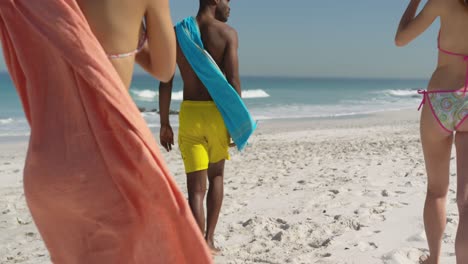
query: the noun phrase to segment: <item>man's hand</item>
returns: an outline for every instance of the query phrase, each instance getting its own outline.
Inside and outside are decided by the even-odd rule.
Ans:
[[[174,145],[173,131],[171,126],[169,125],[161,125],[160,132],[160,142],[161,144],[168,152],[172,150],[172,146]]]
[[[234,147],[236,147],[236,144],[232,141],[230,139],[230,142],[228,146],[231,148]]]

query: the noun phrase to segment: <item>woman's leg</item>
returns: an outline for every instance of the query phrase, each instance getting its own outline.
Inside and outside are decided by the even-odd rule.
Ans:
[[[455,247],[457,263],[468,263],[468,132],[457,132],[456,136],[457,164],[457,201],[459,212],[459,224],[456,239]]]
[[[453,141],[453,134],[447,132],[442,129],[431,112],[430,108],[426,105],[423,109],[421,117],[421,137],[426,167],[428,181],[426,198],[424,210],[424,223],[430,254],[429,258],[426,263],[437,264],[439,263],[442,239],[446,223],[446,200],[449,184],[449,167],[451,152]]]

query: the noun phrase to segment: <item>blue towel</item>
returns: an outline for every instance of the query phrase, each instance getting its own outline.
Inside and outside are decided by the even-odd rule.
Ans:
[[[178,43],[183,53],[198,77],[207,89],[221,114],[223,118],[225,125],[238,149],[241,150],[245,147],[249,138],[257,127],[241,98],[233,87],[229,83],[221,70],[213,59],[205,49],[201,38],[201,34],[196,21],[194,17],[188,17],[175,26]]]

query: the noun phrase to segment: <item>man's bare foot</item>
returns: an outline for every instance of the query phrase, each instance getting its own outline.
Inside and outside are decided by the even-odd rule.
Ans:
[[[210,250],[213,255],[218,255],[221,251],[220,249],[214,246],[214,241],[212,240],[206,240],[208,246]]]

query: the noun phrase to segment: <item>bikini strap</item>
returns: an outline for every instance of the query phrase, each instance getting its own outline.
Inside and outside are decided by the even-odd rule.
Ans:
[[[423,95],[423,98],[418,108],[418,111],[420,111],[420,110],[425,103],[426,102],[426,98],[428,94],[428,92],[424,90],[418,89],[417,93]]]
[[[148,38],[147,35],[146,25],[144,24],[143,23],[143,28],[138,44],[137,49],[134,50],[130,52],[119,54],[109,54],[107,55],[109,59],[118,59],[127,57],[132,56],[138,53],[143,49],[146,42]]]
[[[443,49],[440,44],[440,39],[441,31],[440,29],[438,35],[437,40],[438,50],[443,53],[450,55],[462,57],[466,64],[466,68],[467,68],[466,72],[465,83],[464,87],[463,96],[465,96],[468,90],[468,55],[456,53]]]

